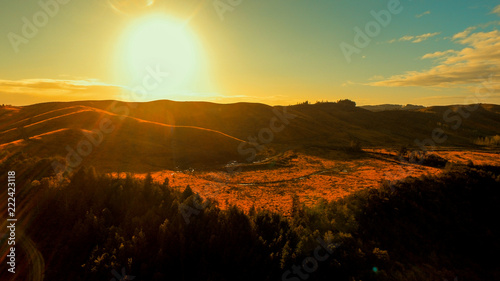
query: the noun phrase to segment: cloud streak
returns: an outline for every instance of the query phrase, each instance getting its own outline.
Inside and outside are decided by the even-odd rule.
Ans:
[[[13,102],[9,99],[23,100],[25,104],[31,104],[35,102],[56,101],[68,101],[86,99],[115,99],[124,89],[120,86],[103,83],[93,79],[83,80],[42,79],[23,79],[21,80],[0,80],[0,100],[4,103]]]
[[[491,13],[494,14],[496,14],[500,16],[500,5],[497,5],[492,11]]]
[[[103,88],[118,88],[119,86],[98,82],[97,80],[69,80],[47,79],[25,79],[21,80],[0,80],[0,92],[5,93],[17,94],[28,93],[34,93],[47,95],[70,94],[75,92],[86,91]]]
[[[416,18],[420,18],[426,15],[428,15],[432,13],[430,11],[426,11],[421,14],[415,15]]]
[[[417,36],[411,35],[406,35],[398,39],[393,39],[389,41],[389,43],[402,42],[406,41],[410,41],[413,43],[419,43],[424,41],[435,36],[439,35],[442,32],[436,32],[432,33],[428,33],[420,35],[415,35]]]

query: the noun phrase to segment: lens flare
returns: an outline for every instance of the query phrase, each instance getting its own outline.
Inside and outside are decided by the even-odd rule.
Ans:
[[[119,13],[125,14],[129,14],[136,13],[147,8],[151,6],[155,3],[155,0],[108,0],[109,5],[110,5],[113,10]]]

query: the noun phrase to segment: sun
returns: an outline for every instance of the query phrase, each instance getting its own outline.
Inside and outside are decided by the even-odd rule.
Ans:
[[[202,65],[201,48],[194,35],[186,23],[164,15],[155,15],[142,18],[133,23],[125,32],[123,40],[120,44],[121,48],[118,60],[118,72],[122,80],[133,93],[133,97],[127,97],[128,100],[139,101],[161,99],[173,99],[177,96],[193,91],[194,83]]]

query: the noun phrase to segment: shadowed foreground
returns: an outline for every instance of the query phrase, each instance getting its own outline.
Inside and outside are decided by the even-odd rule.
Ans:
[[[470,167],[455,165],[438,176],[406,179],[393,185],[383,185],[379,189],[361,190],[339,201],[325,202],[310,208],[304,206],[294,197],[291,217],[252,208],[246,213],[233,206],[221,211],[215,202],[205,201],[188,188],[182,190],[170,187],[168,182],[156,183],[149,177],[141,181],[131,176],[122,179],[96,173],[93,169],[81,169],[72,178],[61,183],[42,174],[35,176],[31,169],[20,169],[19,179],[27,179],[18,183],[21,208],[31,210],[24,219],[26,223],[25,232],[42,254],[45,261],[45,280],[108,280],[123,271],[139,280],[234,280],[445,280],[452,280],[456,276],[461,280],[499,280],[500,272],[499,264],[490,258],[500,250],[500,227],[492,215],[500,213],[500,172],[497,167]]]

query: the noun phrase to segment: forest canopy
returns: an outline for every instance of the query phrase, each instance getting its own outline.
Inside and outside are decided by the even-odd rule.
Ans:
[[[383,183],[378,189],[364,190],[337,201],[329,202],[324,201],[312,208],[306,207],[295,197],[290,217],[254,208],[246,213],[233,206],[221,211],[216,202],[204,199],[189,188],[181,189],[170,187],[168,182],[155,182],[150,176],[141,181],[129,174],[116,177],[100,173],[92,168],[82,168],[64,182],[50,176],[50,171],[33,173],[50,160],[24,160],[8,165],[18,166],[26,181],[20,184],[19,201],[32,210],[24,231],[34,242],[45,260],[47,280],[109,280],[117,272],[125,271],[138,280],[168,280],[175,276],[177,280],[421,280],[453,280],[456,275],[462,280],[498,280],[500,276],[499,264],[488,258],[496,255],[500,249],[500,227],[492,215],[500,213],[499,170],[493,167],[450,166],[442,175],[434,177],[411,178],[395,183]],[[198,210],[186,217],[186,207]]]

